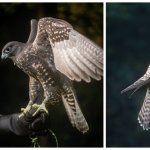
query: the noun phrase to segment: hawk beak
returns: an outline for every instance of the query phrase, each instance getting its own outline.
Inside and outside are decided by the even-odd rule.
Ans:
[[[6,54],[2,53],[1,58],[3,60],[7,58],[9,56]]]

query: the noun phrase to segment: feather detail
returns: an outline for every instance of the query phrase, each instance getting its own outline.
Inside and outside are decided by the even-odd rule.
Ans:
[[[71,25],[65,21],[62,20],[49,17],[50,18],[43,18],[39,20],[38,31],[34,44],[37,45],[36,43],[41,43],[39,42],[43,37],[44,36],[48,36],[49,42],[52,48],[54,58],[54,62],[56,69],[57,69],[62,73],[72,80],[79,81],[83,80],[90,83],[91,79],[89,78],[93,78],[97,80],[100,80],[103,75],[103,51],[100,47],[95,44],[90,40],[73,29]]]
[[[84,115],[83,117],[83,113],[82,113],[78,103],[75,95],[71,88],[66,87],[65,89],[64,87],[65,91],[66,92],[62,93],[62,100],[66,110],[68,116],[71,123],[73,127],[75,127],[81,132],[84,134],[85,133],[89,130],[89,127],[86,121]]]

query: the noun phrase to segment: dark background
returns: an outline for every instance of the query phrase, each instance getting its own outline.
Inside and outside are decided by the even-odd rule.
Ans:
[[[141,89],[137,92],[129,99],[130,92],[121,96],[120,91],[122,90],[142,76],[146,72],[147,68],[150,63],[150,3],[107,3],[107,51],[106,58],[107,56],[107,98],[107,111],[106,115],[107,119],[107,130],[106,134],[107,138],[107,147],[150,147],[150,131],[143,131],[143,130],[138,123],[137,117],[143,102],[146,91],[146,87]]]
[[[85,35],[91,39],[99,45],[102,46],[103,42],[103,5],[99,3],[86,3],[88,4],[80,3],[36,3],[0,3],[0,48],[1,50],[6,43],[10,41],[18,41],[25,42],[28,38],[30,30],[30,20],[34,18],[40,19],[38,18],[49,16],[66,20],[73,25],[76,30]],[[79,83],[75,83],[75,88],[77,92],[78,97],[81,108],[89,124],[90,130],[87,134],[83,135],[73,128],[70,123],[67,117],[63,104],[58,105],[51,108],[50,112],[51,122],[51,128],[57,136],[59,144],[59,147],[103,147],[103,86],[102,82],[93,81],[89,84],[83,82]],[[13,64],[11,60],[0,61],[0,113],[4,115],[19,112],[21,107],[25,107],[27,104],[29,99],[28,96],[28,76],[25,74],[15,66]],[[21,137],[13,135],[9,136],[0,136],[0,147],[27,147],[32,146],[29,137]],[[42,146],[50,146],[55,147],[55,143],[53,137],[49,135],[49,139],[42,137],[41,142]]]

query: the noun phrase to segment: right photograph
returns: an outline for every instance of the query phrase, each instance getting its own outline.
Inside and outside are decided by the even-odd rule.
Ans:
[[[106,62],[107,66],[106,75],[106,111],[106,147],[150,147],[150,141],[149,143],[150,135],[150,3],[107,3],[106,6]]]

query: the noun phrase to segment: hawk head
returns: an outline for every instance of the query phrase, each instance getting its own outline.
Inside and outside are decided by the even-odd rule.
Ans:
[[[2,51],[1,59],[11,58],[11,59],[17,55],[17,54],[21,52],[25,45],[25,44],[20,42],[14,41],[7,43],[2,50]]]

